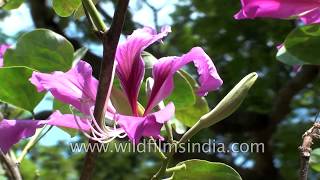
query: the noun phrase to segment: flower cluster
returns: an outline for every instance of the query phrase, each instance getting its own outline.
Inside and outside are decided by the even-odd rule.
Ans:
[[[84,61],[80,61],[67,72],[62,72],[58,71],[51,73],[34,72],[29,81],[36,86],[38,92],[48,91],[57,99],[64,103],[68,104],[83,114],[81,117],[74,114],[62,114],[58,111],[53,113],[48,120],[2,120],[0,123],[0,147],[2,151],[7,152],[10,147],[21,139],[29,137],[34,134],[36,129],[46,125],[51,125],[76,129],[82,131],[87,137],[100,142],[107,142],[117,137],[122,137],[127,136],[133,143],[137,143],[142,137],[153,137],[159,139],[163,139],[160,134],[160,130],[164,123],[173,118],[175,110],[174,104],[170,102],[162,109],[158,111],[154,111],[155,106],[170,95],[174,88],[173,75],[187,63],[193,62],[198,71],[199,77],[199,87],[197,92],[199,96],[204,96],[210,91],[216,90],[223,84],[210,57],[199,47],[192,48],[189,52],[181,56],[164,57],[159,59],[154,65],[152,69],[152,77],[154,81],[147,104],[143,113],[139,112],[138,99],[141,84],[144,78],[145,69],[145,65],[141,55],[143,50],[152,44],[160,41],[171,31],[170,27],[164,26],[158,34],[154,29],[147,27],[135,30],[127,39],[126,41],[118,46],[116,53],[116,74],[120,80],[121,86],[128,100],[132,113],[131,115],[122,115],[113,107],[112,102],[108,102],[104,117],[115,125],[111,127],[107,126],[99,127],[93,115],[93,111],[97,92],[98,82],[92,75],[92,69],[90,65]]]

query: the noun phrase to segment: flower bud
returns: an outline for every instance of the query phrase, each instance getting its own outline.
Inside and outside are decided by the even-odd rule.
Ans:
[[[206,114],[202,116],[197,124],[201,126],[202,128],[206,128],[226,118],[236,111],[239,107],[247,95],[249,90],[255,82],[256,81],[258,77],[257,73],[253,72],[244,77],[227,95],[223,98],[213,110]]]

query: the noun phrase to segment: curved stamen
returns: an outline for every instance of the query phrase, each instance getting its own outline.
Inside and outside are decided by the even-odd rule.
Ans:
[[[94,111],[94,106],[90,107],[89,102],[85,100],[81,100],[81,104],[82,108],[89,108],[89,115],[85,115],[85,119],[87,120],[87,124],[89,125],[91,133],[89,134],[83,129],[78,121],[79,121],[74,108],[70,106],[70,110],[74,116],[74,118],[81,132],[88,138],[92,140],[96,141],[100,143],[108,143],[112,141],[116,138],[123,138],[127,136],[127,135],[123,129],[117,128],[117,124],[115,122],[113,127],[105,126],[101,128],[98,124],[95,118],[93,113]],[[113,118],[111,119],[115,120],[117,118],[117,114],[115,113]]]

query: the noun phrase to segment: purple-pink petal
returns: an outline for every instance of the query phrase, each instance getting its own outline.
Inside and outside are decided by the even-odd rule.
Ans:
[[[47,124],[49,125],[61,127],[75,129],[82,131],[89,132],[90,130],[90,126],[91,125],[87,124],[91,122],[87,119],[76,116],[72,114],[61,114],[61,112],[59,111],[55,111],[49,118],[48,120],[42,121],[40,122],[43,124]]]
[[[77,65],[65,73],[63,72],[57,71],[51,74],[36,72],[34,72],[30,80],[37,88],[39,92],[46,90],[52,93],[55,98],[61,101],[72,105],[79,110],[85,114],[89,114],[90,107],[94,105],[97,90],[98,82],[92,75],[92,69],[90,65],[84,61],[79,61]]]
[[[264,17],[284,19],[293,18],[297,17],[307,24],[315,23],[319,23],[320,19],[320,0],[241,0],[242,8],[234,17],[237,19],[247,19],[247,18],[251,19],[259,17]]]
[[[320,7],[318,8],[313,10],[309,12],[302,16],[301,16],[300,20],[305,24],[311,24],[320,23]]]
[[[180,57],[169,57],[161,58],[153,67],[153,73],[154,83],[148,103],[145,113],[149,113],[152,109],[156,105],[161,101],[170,95],[173,90],[174,86],[173,79],[174,74],[185,65],[191,62],[195,63],[199,76],[199,80],[200,86],[197,92],[199,96],[204,96],[210,91],[217,90],[221,86],[223,82],[218,73],[212,61],[208,55],[200,47],[196,47],[191,49],[188,53]]]
[[[30,137],[34,134],[37,128],[43,126],[38,124],[39,123],[38,121],[26,120],[4,120],[0,121],[0,149],[5,153],[9,152],[8,151],[12,146],[13,145],[17,143],[22,139]]]
[[[157,33],[153,28],[147,27],[140,29],[135,30],[128,38],[124,43],[119,45],[117,49],[116,55],[116,59],[117,63],[116,72],[120,80],[122,86],[127,96],[131,106],[134,115],[137,115],[137,105],[138,95],[143,78],[144,74],[144,62],[141,56],[142,51],[150,45],[155,42],[160,40],[164,37],[171,31],[170,27],[166,26],[166,27],[162,28],[161,32]]]
[[[2,67],[4,63],[3,62],[4,55],[6,51],[10,46],[6,44],[1,44],[0,47],[0,67]]]
[[[87,120],[68,114],[69,115],[64,115],[59,112],[54,112],[48,120],[4,120],[0,121],[0,149],[6,154],[10,148],[21,140],[30,137],[34,135],[37,128],[40,128],[47,124],[50,125],[69,128],[78,129],[82,131],[89,131],[90,127]]]
[[[122,115],[118,115],[116,118],[117,123],[124,129],[128,136],[130,140],[134,143],[138,143],[142,136],[143,137],[153,137],[157,139],[163,139],[160,134],[161,126],[162,128],[163,124],[173,118],[175,109],[173,103],[169,103],[165,108],[157,112],[146,115],[148,116],[142,117],[126,116]]]

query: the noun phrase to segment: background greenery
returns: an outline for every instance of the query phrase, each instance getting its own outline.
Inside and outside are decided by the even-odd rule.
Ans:
[[[301,142],[301,136],[305,130],[309,128],[319,108],[319,79],[319,68],[315,66],[304,66],[299,73],[293,73],[292,68],[276,60],[276,46],[284,41],[289,32],[296,27],[296,22],[281,20],[268,20],[267,19],[235,21],[232,16],[240,9],[240,0],[179,0],[175,5],[175,10],[171,15],[173,32],[165,41],[164,46],[155,46],[147,50],[157,57],[181,54],[186,52],[194,46],[201,46],[212,57],[224,82],[223,86],[219,91],[210,93],[206,98],[211,108],[244,76],[253,71],[258,72],[260,76],[241,108],[232,116],[212,127],[204,131],[192,140],[206,142],[208,138],[214,138],[224,143],[241,142],[260,142],[265,143],[265,153],[221,153],[209,154],[199,153],[175,154],[174,163],[193,158],[205,159],[214,162],[223,162],[235,168],[244,179],[298,179],[299,160],[298,147]],[[38,145],[21,165],[22,172],[25,179],[77,179],[84,159],[84,153],[71,153],[69,146],[62,141],[57,147],[47,147]],[[96,45],[100,43],[90,29],[86,20],[82,18],[76,20],[72,17],[66,18],[58,17],[48,1],[26,0],[35,28],[47,28],[67,38],[73,45],[75,49],[88,45]],[[159,166],[157,156],[151,153],[105,153],[100,155],[99,161],[93,179],[148,179]],[[131,8],[127,18],[123,35],[129,34],[136,28],[141,26],[141,22],[132,20],[132,15],[147,2],[139,0],[134,3],[137,8]],[[89,50],[84,59],[94,66],[94,75],[98,74],[100,57]],[[9,43],[15,41],[23,31],[18,33],[13,37],[9,37],[2,31],[9,27],[0,27],[0,41]],[[98,1],[98,7],[102,12],[105,20],[110,23],[110,13],[113,9],[103,9],[102,4],[111,2],[107,0]],[[74,24],[76,34],[69,34],[66,29],[69,24]],[[0,17],[5,18],[10,12],[0,10]],[[157,8],[150,8],[150,16],[157,14]],[[158,29],[161,25],[159,22],[160,16],[153,21]],[[312,170],[310,178],[315,179],[320,178]],[[147,5],[153,7],[153,2],[149,1]],[[191,66],[188,71],[196,73]],[[12,110],[11,117],[17,114]],[[28,32],[32,29],[25,29],[24,32]]]

